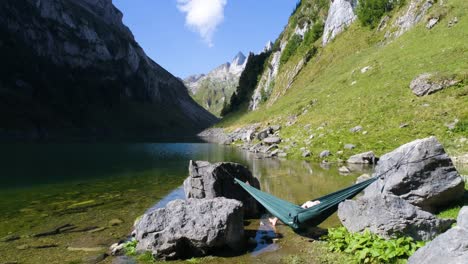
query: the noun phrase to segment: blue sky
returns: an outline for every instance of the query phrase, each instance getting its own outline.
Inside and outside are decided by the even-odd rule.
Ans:
[[[151,58],[176,76],[184,78],[191,74],[204,73],[225,62],[230,61],[240,51],[247,55],[249,51],[258,52],[262,50],[268,40],[274,41],[284,28],[290,15],[296,4],[296,0],[155,0],[113,0],[114,5],[124,13],[124,23],[131,29],[137,41]]]

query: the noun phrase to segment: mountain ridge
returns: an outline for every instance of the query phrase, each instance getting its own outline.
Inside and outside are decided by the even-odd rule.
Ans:
[[[6,0],[0,8],[0,30],[3,34],[0,51],[5,59],[0,66],[2,70],[0,81],[0,99],[2,103],[0,135],[5,138],[31,138],[42,139],[62,137],[66,138],[107,137],[161,137],[178,134],[193,134],[217,121],[215,117],[196,104],[190,97],[183,83],[147,56],[135,40],[132,33],[122,22],[123,14],[108,0],[63,0],[59,1],[45,0],[36,1],[28,0],[22,2]]]
[[[189,76],[183,80],[190,92],[193,98],[201,105],[214,114],[219,116],[225,103],[229,101],[238,84],[240,76],[248,61],[248,59],[240,50],[230,62],[226,62],[216,67],[206,74],[198,74]]]

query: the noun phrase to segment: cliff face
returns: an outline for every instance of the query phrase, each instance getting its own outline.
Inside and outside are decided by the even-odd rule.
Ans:
[[[322,44],[325,45],[334,38],[353,22],[356,18],[355,9],[357,5],[357,0],[336,0],[331,3],[328,15],[325,24],[324,32],[322,40]]]
[[[227,62],[217,67],[208,73],[206,74],[194,75],[187,77],[184,81],[185,84],[189,89],[194,99],[206,109],[216,115],[219,115],[224,105],[228,102],[239,83],[239,79],[246,66],[248,60],[242,52],[239,52],[233,59],[231,62]]]
[[[15,137],[102,136],[107,135],[124,136],[161,136],[196,132],[214,123],[217,119],[195,103],[190,97],[183,83],[149,58],[135,40],[131,32],[122,22],[122,13],[114,7],[111,0],[4,0],[0,6],[0,52],[2,57],[0,79],[0,121],[0,136]]]

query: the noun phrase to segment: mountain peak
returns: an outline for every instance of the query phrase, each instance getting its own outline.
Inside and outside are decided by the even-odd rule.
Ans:
[[[273,41],[268,41],[265,46],[263,50],[263,52],[267,52],[272,50],[274,45],[272,42]]]
[[[230,64],[234,65],[238,65],[239,66],[244,64],[246,60],[246,57],[240,50],[233,59],[232,63]]]

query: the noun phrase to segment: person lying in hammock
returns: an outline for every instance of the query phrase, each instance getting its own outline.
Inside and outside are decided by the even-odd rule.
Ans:
[[[316,205],[320,204],[320,201],[316,200],[317,201],[308,201],[301,205],[302,208],[309,208]],[[272,217],[274,218],[269,218],[269,220],[270,224],[274,227],[276,226],[277,222],[279,219],[276,217]]]

